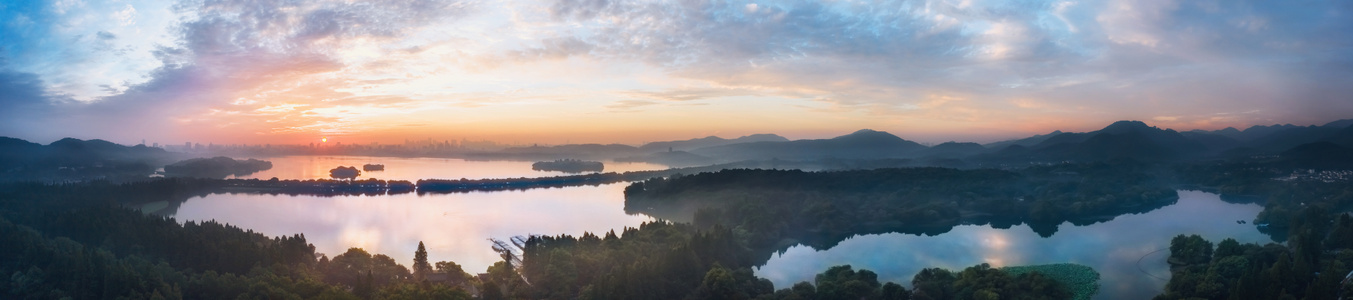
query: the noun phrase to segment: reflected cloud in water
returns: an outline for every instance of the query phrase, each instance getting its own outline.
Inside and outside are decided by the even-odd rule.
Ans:
[[[1232,204],[1221,201],[1218,195],[1194,191],[1180,191],[1180,199],[1176,204],[1142,214],[1119,216],[1112,221],[1084,226],[1074,226],[1065,222],[1053,236],[1043,239],[1025,224],[1003,229],[974,225],[958,226],[946,233],[935,236],[921,236],[896,233],[853,237],[830,249],[818,250],[805,246],[795,246],[774,257],[756,271],[757,276],[769,279],[778,287],[788,287],[800,281],[812,282],[814,275],[834,265],[850,264],[857,269],[868,269],[878,273],[880,280],[896,282],[909,286],[911,278],[923,268],[938,267],[957,271],[976,264],[988,263],[994,266],[1032,265],[1070,262],[1091,266],[1101,273],[1101,288],[1099,298],[1144,299],[1157,295],[1166,282],[1146,274],[1169,279],[1169,270],[1165,260],[1169,255],[1168,250],[1155,252],[1169,247],[1170,239],[1179,234],[1198,234],[1216,243],[1225,238],[1234,238],[1243,243],[1267,243],[1270,239],[1251,224],[1237,224],[1235,220],[1252,220],[1262,208],[1253,204]]]
[[[427,246],[430,261],[455,261],[471,272],[479,272],[500,259],[490,248],[488,238],[505,239],[512,236],[533,234],[556,235],[563,234],[580,235],[584,232],[602,233],[636,226],[653,218],[641,215],[626,215],[623,210],[623,183],[610,185],[513,191],[435,195],[343,196],[335,197],[235,194],[217,194],[189,200],[180,207],[175,217],[180,220],[215,220],[246,228],[272,236],[304,233],[308,241],[316,246],[317,251],[333,257],[351,247],[362,247],[370,252],[386,254],[408,266],[420,240]]]

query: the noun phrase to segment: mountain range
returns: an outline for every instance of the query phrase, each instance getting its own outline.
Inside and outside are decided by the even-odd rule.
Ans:
[[[893,163],[914,159],[925,164],[959,165],[1130,159],[1142,161],[1177,161],[1262,156],[1300,156],[1304,165],[1317,164],[1322,157],[1338,160],[1353,147],[1353,118],[1320,125],[1300,126],[1290,124],[1253,126],[1243,130],[1232,128],[1211,131],[1195,130],[1182,132],[1150,126],[1142,121],[1118,121],[1098,130],[1086,132],[1055,132],[986,144],[949,142],[929,147],[886,132],[867,129],[828,139],[790,140],[775,134],[756,134],[729,139],[713,136],[686,140],[651,142],[638,147],[619,144],[577,144],[507,148],[499,151],[467,153],[466,158],[501,159],[554,159],[565,158],[647,162],[676,166],[690,166],[753,160],[889,160]],[[20,169],[129,164],[164,165],[170,155],[162,149],[142,146],[124,146],[101,140],[64,139],[45,145],[0,136],[0,171],[13,172]]]
[[[1276,125],[1251,127],[1244,130],[1229,128],[1213,131],[1198,130],[1183,132],[1150,126],[1143,122],[1126,120],[1115,122],[1099,130],[1087,132],[1054,132],[1024,138],[985,144],[950,142],[928,147],[885,132],[865,129],[834,138],[824,139],[742,142],[737,144],[734,140],[704,138],[728,144],[698,148],[687,146],[682,150],[694,148],[681,155],[703,157],[720,162],[773,159],[805,160],[820,159],[891,159],[898,158],[963,159],[980,162],[1061,161],[1088,161],[1122,159],[1149,161],[1174,161],[1259,155],[1277,155],[1299,146],[1319,142],[1353,148],[1353,119],[1332,122],[1319,126]],[[689,141],[651,143],[648,145],[669,145]],[[647,147],[647,152],[653,152],[655,147]]]
[[[754,159],[779,159],[866,158],[870,159],[907,157],[927,147],[918,143],[900,138],[886,132],[863,129],[850,134],[828,139],[797,140],[789,141],[767,141],[733,144],[696,149],[691,153],[727,161],[734,161]]]
[[[82,140],[71,138],[66,138],[44,145],[7,137],[0,137],[0,180],[33,180],[42,181],[101,178],[107,178],[119,176],[131,176],[144,177],[154,171],[157,167],[173,161],[180,156],[160,148],[148,147],[143,145],[125,146],[102,140]]]
[[[669,151],[687,151],[702,148],[719,146],[733,144],[759,142],[785,142],[789,140],[781,136],[773,134],[755,134],[732,139],[726,139],[715,136],[686,140],[676,141],[667,141],[647,143],[637,148],[646,152]]]

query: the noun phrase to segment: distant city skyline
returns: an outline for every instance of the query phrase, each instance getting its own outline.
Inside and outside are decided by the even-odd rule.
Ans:
[[[470,139],[522,144],[617,143],[636,145],[646,142],[773,133],[792,139],[830,138],[862,129],[886,131],[906,139],[931,144],[953,141],[985,143],[1052,132],[1095,130],[1122,119],[1180,131],[1279,124],[1316,125],[1353,117],[1353,8],[1347,1],[1137,1],[1131,0],[1022,2],[994,1],[613,1],[587,0],[457,1],[417,0],[386,2],[338,1],[18,1],[0,3],[0,135],[47,143],[66,137],[136,143],[307,144],[328,136],[330,143],[397,143],[405,139]]]

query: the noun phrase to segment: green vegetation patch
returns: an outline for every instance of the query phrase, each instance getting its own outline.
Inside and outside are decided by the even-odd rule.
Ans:
[[[1063,263],[1059,264],[1051,264],[1041,265],[1005,267],[1000,269],[1014,276],[1034,272],[1039,273],[1065,285],[1073,292],[1075,300],[1086,300],[1090,299],[1098,292],[1100,275],[1099,273],[1089,266],[1069,263]]]

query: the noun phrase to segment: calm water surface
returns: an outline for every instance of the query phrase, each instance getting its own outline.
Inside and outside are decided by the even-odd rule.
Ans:
[[[940,267],[956,271],[977,264],[988,263],[994,266],[1014,266],[1070,262],[1091,266],[1102,275],[1099,299],[1148,299],[1159,293],[1170,276],[1166,260],[1169,247],[1170,239],[1179,234],[1197,234],[1215,243],[1225,238],[1234,238],[1242,243],[1266,243],[1271,241],[1251,224],[1237,224],[1237,220],[1252,220],[1263,207],[1252,204],[1232,204],[1221,201],[1218,195],[1194,191],[1179,191],[1180,200],[1175,204],[1143,214],[1119,216],[1112,221],[1085,226],[1074,226],[1065,222],[1053,236],[1043,239],[1025,224],[1006,229],[997,229],[986,226],[959,226],[948,232],[937,236],[923,236],[900,234],[864,235],[845,240],[831,249],[819,250],[804,246],[796,246],[773,258],[755,272],[757,276],[771,280],[778,289],[803,281],[812,282],[814,275],[832,266],[846,264],[878,273],[880,281],[892,281],[908,286],[912,277],[923,268]]]
[[[388,255],[408,266],[419,241],[426,243],[431,261],[455,261],[471,272],[480,272],[500,259],[490,248],[488,238],[506,239],[515,235],[600,233],[639,225],[652,217],[624,214],[623,183],[610,185],[441,195],[341,196],[335,197],[234,194],[217,194],[188,200],[177,209],[178,220],[216,220],[274,236],[303,233],[319,252],[334,256],[353,246]],[[959,226],[939,236],[892,234],[855,236],[832,248],[820,250],[805,246],[794,246],[755,270],[758,276],[772,280],[777,288],[786,288],[799,281],[812,281],[814,275],[834,265],[847,264],[877,272],[881,280],[909,284],[911,277],[924,267],[939,267],[957,270],[980,263],[1005,266],[1073,262],[1093,267],[1102,274],[1100,299],[1144,299],[1156,295],[1170,276],[1166,258],[1170,239],[1177,234],[1199,234],[1215,243],[1228,237],[1247,242],[1265,243],[1269,239],[1250,224],[1236,224],[1237,220],[1252,220],[1262,208],[1257,205],[1225,203],[1215,194],[1182,190],[1179,203],[1142,214],[1120,216],[1108,222],[1079,227],[1064,223],[1051,238],[1041,238],[1025,225],[1000,230],[986,226]],[[531,171],[530,162],[486,161],[428,158],[388,158],[337,156],[269,158],[275,168],[246,178],[327,179],[329,169],[339,165],[386,164],[385,172],[364,172],[364,178],[417,180],[427,178],[493,178],[554,176],[562,173]],[[606,171],[655,170],[662,165],[606,163]]]
[[[268,179],[275,177],[282,179],[328,179],[330,170],[339,166],[351,166],[359,168],[365,164],[385,164],[385,171],[363,171],[359,179],[375,178],[388,180],[453,179],[515,178],[522,177],[541,177],[569,175],[563,172],[543,171],[532,170],[530,161],[472,161],[450,158],[410,158],[355,156],[285,156],[256,158],[272,162],[272,169],[234,178],[248,178]],[[623,172],[668,169],[662,165],[643,163],[624,163],[604,161],[604,172]]]
[[[652,218],[641,215],[626,215],[623,211],[623,184],[605,185],[519,191],[484,192],[419,196],[414,193],[385,196],[339,196],[335,197],[239,194],[218,194],[188,200],[179,207],[175,216],[179,220],[216,220],[272,236],[302,233],[318,250],[331,258],[351,247],[361,247],[369,252],[389,255],[405,266],[410,265],[419,241],[425,242],[431,261],[455,261],[471,273],[482,272],[494,262],[501,260],[491,249],[488,238],[506,239],[518,235],[544,234],[549,235],[567,234],[578,236],[586,232],[603,233],[609,230],[636,226]]]

